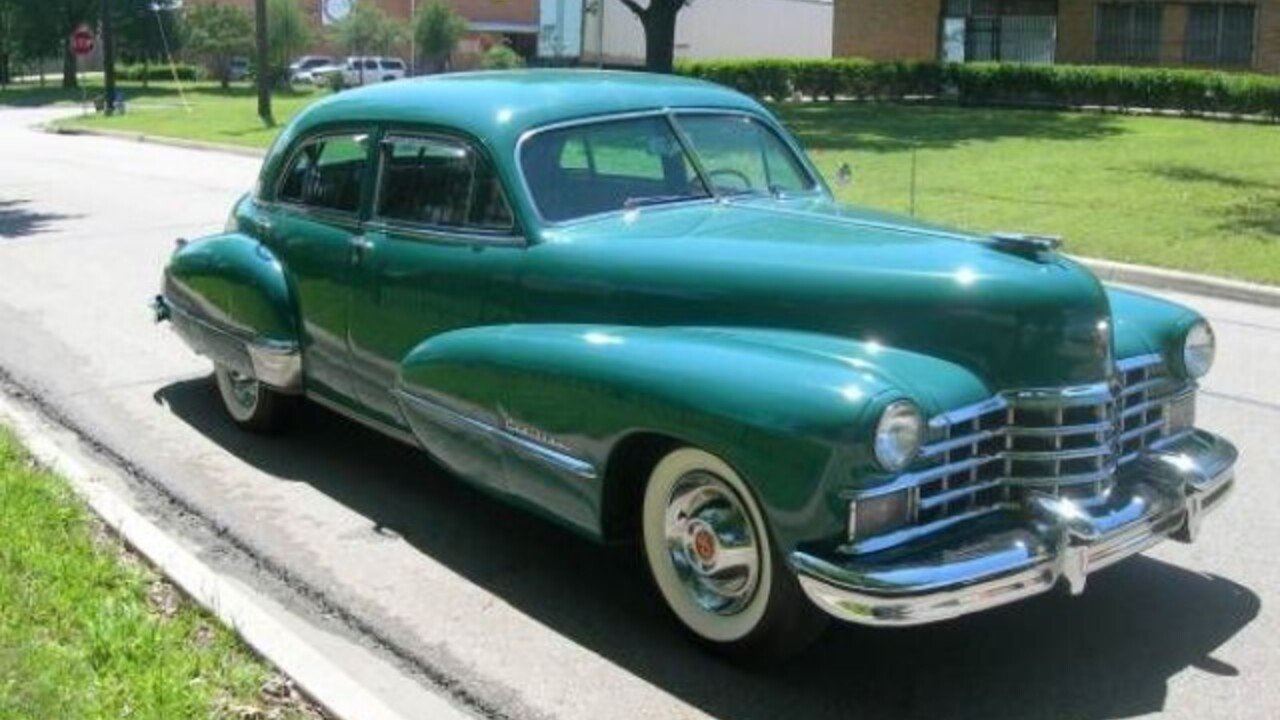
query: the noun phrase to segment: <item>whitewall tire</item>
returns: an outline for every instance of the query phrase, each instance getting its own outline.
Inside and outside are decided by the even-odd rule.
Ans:
[[[231,369],[221,364],[215,364],[215,379],[223,406],[231,420],[243,429],[261,433],[275,433],[285,428],[291,420],[297,404],[297,398],[284,394],[264,385],[254,378]]]
[[[678,621],[697,640],[714,649],[747,661],[770,661],[789,655],[809,644],[825,625],[825,619],[803,596],[793,575],[781,563],[757,500],[742,478],[724,461],[704,451],[688,447],[672,450],[654,466],[644,492],[641,519],[643,554],[659,594]]]

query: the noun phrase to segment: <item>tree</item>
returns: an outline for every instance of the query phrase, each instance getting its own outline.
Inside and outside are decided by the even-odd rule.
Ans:
[[[414,31],[418,52],[428,65],[431,72],[441,72],[449,69],[451,53],[469,28],[467,21],[449,4],[441,0],[433,0],[420,8],[414,22]]]
[[[257,73],[256,78],[258,117],[268,128],[275,125],[271,104],[272,81],[270,67],[269,22],[267,10],[267,0],[255,0],[255,36]]]
[[[165,63],[170,60],[170,54],[180,49],[182,34],[178,21],[179,15],[174,11],[174,0],[113,0],[113,24],[117,48],[124,62],[139,63],[144,66],[143,83],[145,88],[150,78],[149,66],[153,62]]]
[[[311,34],[309,22],[299,7],[297,0],[268,0],[267,5],[268,29],[268,41],[270,52],[269,68],[272,84],[277,87],[287,86],[290,80],[289,73],[289,65],[293,58],[299,55],[311,45]]]
[[[47,57],[56,46],[63,56],[63,87],[69,89],[78,88],[78,60],[72,50],[71,36],[75,29],[82,25],[94,25],[98,18],[99,0],[48,0],[44,2],[27,1],[20,4],[26,28],[26,46],[37,52],[30,53],[29,57]]]
[[[362,2],[356,4],[346,17],[332,26],[332,43],[349,55],[360,56],[376,54],[390,54],[393,47],[402,41],[403,35],[400,26],[376,6],[371,3]],[[364,63],[360,63],[358,69],[361,75],[361,84],[363,84]]]
[[[494,45],[484,52],[480,61],[480,67],[487,70],[511,69],[525,67],[525,59],[507,45],[499,43]]]
[[[673,70],[676,21],[679,13],[691,0],[648,0],[648,7],[643,7],[635,0],[622,0],[620,1],[638,17],[645,31],[646,47],[646,68],[653,72],[669,73]]]
[[[11,82],[11,72],[12,64],[18,52],[20,38],[19,21],[19,8],[16,0],[0,0],[0,88]]]
[[[254,20],[247,12],[235,6],[214,3],[197,5],[185,11],[184,22],[186,26],[186,44],[188,51],[205,59],[224,90],[230,87],[231,59],[248,53],[253,49]]]

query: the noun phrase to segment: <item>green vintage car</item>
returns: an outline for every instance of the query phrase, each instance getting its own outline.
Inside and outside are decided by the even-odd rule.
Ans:
[[[1088,575],[1169,537],[1187,541],[1231,487],[1237,451],[1226,441],[1194,426],[1197,381],[1213,363],[1214,336],[1204,319],[1185,307],[1104,285],[1047,239],[1017,235],[975,236],[839,204],[794,139],[765,108],[741,94],[707,83],[633,73],[532,71],[454,75],[345,92],[311,106],[287,127],[266,157],[257,188],[235,205],[224,233],[180,245],[169,264],[155,311],[216,366],[216,383],[231,419],[248,430],[276,431],[303,397],[424,450],[462,478],[599,542],[637,540],[659,595],[694,639],[743,659],[785,655],[812,641],[829,616],[868,625],[899,626],[944,620],[1062,587],[1081,593]]]

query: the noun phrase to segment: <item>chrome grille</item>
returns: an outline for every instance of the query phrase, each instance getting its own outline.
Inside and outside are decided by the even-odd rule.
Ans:
[[[1164,405],[1173,395],[1189,391],[1189,386],[1171,377],[1158,355],[1149,355],[1118,362],[1115,383],[1046,391],[1018,391],[1005,393],[978,404],[933,418],[929,430],[932,441],[922,449],[920,466],[893,485],[912,489],[909,504],[914,525],[944,524],[1019,503],[1028,491],[1089,498],[1106,490],[1118,466],[1132,460],[1165,435]]]

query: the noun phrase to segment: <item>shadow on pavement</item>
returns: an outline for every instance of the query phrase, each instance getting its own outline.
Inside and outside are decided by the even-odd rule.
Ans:
[[[57,221],[72,219],[77,216],[53,213],[34,212],[24,207],[30,204],[30,200],[12,200],[0,198],[0,240],[16,239],[51,231],[51,225]]]
[[[304,482],[369,519],[376,528],[394,531],[420,550],[549,627],[669,693],[714,716],[744,720],[783,718],[1120,718],[1162,709],[1169,678],[1190,666],[1218,675],[1235,676],[1238,670],[1214,658],[1212,653],[1258,615],[1261,601],[1251,590],[1221,577],[1201,575],[1154,559],[1140,556],[1090,578],[1088,593],[1077,598],[1054,594],[946,624],[907,630],[874,630],[837,625],[805,656],[767,672],[746,672],[708,656],[682,640],[647,585],[642,565],[631,551],[597,546],[475,491],[431,462],[424,454],[318,408],[309,407],[292,433],[275,439],[246,436],[224,419],[211,381],[204,379],[171,384],[155,394],[179,418],[246,462],[285,481]]]

